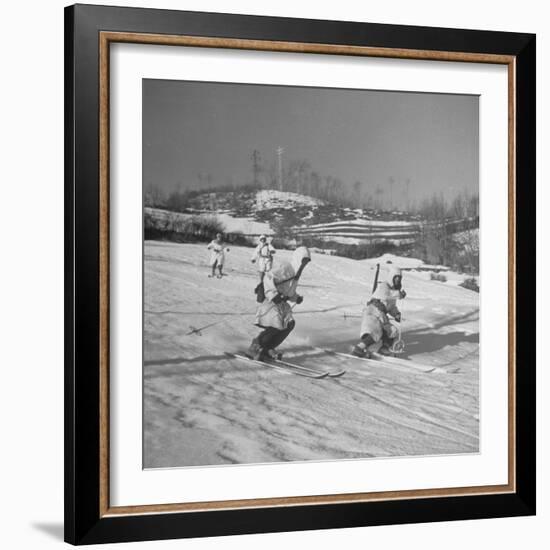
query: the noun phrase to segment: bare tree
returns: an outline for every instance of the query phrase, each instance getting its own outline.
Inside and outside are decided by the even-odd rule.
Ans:
[[[315,171],[312,171],[310,178],[310,194],[317,198],[321,198],[321,190],[322,180],[319,174]]]
[[[344,183],[338,178],[333,178],[333,202],[341,206],[345,203],[344,187]]]
[[[268,166],[266,172],[267,186],[273,189],[278,189],[279,180],[278,177],[278,168],[276,162],[272,161]]]
[[[302,194],[306,192],[306,183],[308,175],[311,170],[311,166],[307,160],[298,161],[297,172],[297,192]]]
[[[150,182],[144,195],[144,206],[153,207],[160,207],[164,205],[165,199],[162,190],[155,185]]]
[[[353,185],[353,198],[355,202],[357,205],[361,204],[361,199],[363,183],[361,181],[357,180]]]
[[[259,151],[255,149],[252,153],[251,157],[252,161],[253,178],[253,182],[255,186],[259,187],[260,179],[261,166],[260,164],[261,160],[260,159],[260,155]]]
[[[433,194],[431,198],[423,201],[419,211],[425,221],[422,225],[421,238],[421,242],[425,248],[426,255],[429,262],[447,265],[450,253],[447,223],[447,205],[442,195]]]
[[[389,191],[389,202],[388,209],[391,210],[394,208],[393,198],[393,190],[395,182],[395,180],[393,176],[388,177]]]
[[[383,201],[384,189],[380,186],[378,185],[375,190],[374,208],[378,209],[382,209],[383,205]]]
[[[479,271],[479,198],[477,194],[470,195],[466,189],[456,197],[451,206],[452,215],[458,220],[463,220],[463,230],[458,235],[456,239],[462,249],[463,254],[466,256],[468,265],[467,270],[472,274]]]

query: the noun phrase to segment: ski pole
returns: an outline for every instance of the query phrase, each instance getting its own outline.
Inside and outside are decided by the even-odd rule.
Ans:
[[[392,345],[391,349],[393,353],[402,353],[404,350],[405,345],[403,340],[402,337],[402,324],[403,320],[402,305],[401,308],[401,312],[400,319],[397,326],[398,334],[397,340]]]
[[[196,328],[192,326],[189,327],[190,331],[186,333],[185,334],[185,335],[189,335],[196,334],[200,336],[202,336],[201,332],[207,328],[214,326],[223,322],[223,319],[222,321],[218,321],[213,323],[208,324],[204,326]]]

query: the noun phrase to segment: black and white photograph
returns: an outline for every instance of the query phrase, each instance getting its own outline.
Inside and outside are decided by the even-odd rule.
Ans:
[[[143,468],[160,468],[466,454],[479,452],[479,309],[479,96],[472,95],[145,79],[142,84],[143,104]]]
[[[2,547],[11,550],[56,550],[64,545],[177,550],[340,550],[461,550],[486,546],[500,550],[547,549],[550,536],[550,452],[549,347],[550,269],[550,184],[550,111],[545,100],[550,94],[550,28],[545,4],[532,0],[495,10],[495,4],[463,0],[458,10],[432,0],[381,2],[255,2],[251,0],[105,0],[95,3],[29,1],[5,3],[3,114],[3,311],[2,448]]]

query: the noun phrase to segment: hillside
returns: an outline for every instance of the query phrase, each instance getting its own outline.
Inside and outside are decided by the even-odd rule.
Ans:
[[[431,263],[444,264],[457,270],[477,274],[479,261],[478,217],[430,219],[404,212],[344,207],[301,194],[272,190],[238,190],[215,192],[195,192],[177,205],[176,211],[165,208],[145,207],[145,239],[160,239],[190,242],[211,239],[219,232],[224,233],[230,243],[255,245],[260,234],[274,237],[279,248],[291,248],[300,243],[324,252],[356,259],[363,259],[389,252],[404,255],[416,255]]]
[[[239,232],[245,235],[256,236],[262,233],[313,239],[328,243],[355,244],[385,242],[398,246],[410,244],[416,240],[424,227],[429,224],[419,216],[399,211],[390,211],[344,207],[305,195],[269,189],[257,190],[237,190],[232,191],[195,193],[181,205],[177,208],[182,216],[204,215],[216,215],[224,225],[226,232]],[[476,226],[478,220],[472,219],[448,220],[447,229],[450,234],[461,232]],[[171,211],[170,208],[158,209],[149,210]],[[163,217],[167,214],[155,214]]]
[[[345,351],[357,339],[361,310],[371,288],[376,262],[360,261],[315,253],[299,285],[305,302],[295,308],[297,327],[283,345],[286,356],[310,365],[343,366],[348,372],[340,379],[311,380],[226,358],[223,352],[244,349],[259,330],[253,326],[255,303],[253,291],[257,277],[250,259],[250,248],[232,246],[227,259],[227,277],[209,280],[205,245],[146,241],[144,265],[144,456],[146,468],[283,461],[470,453],[479,451],[479,294],[427,279],[425,272],[405,271],[404,284],[409,296],[401,304],[406,352],[411,359],[442,368],[438,374],[425,374],[410,370],[373,366],[316,352],[313,346]],[[393,256],[391,261],[413,269],[418,263]],[[277,262],[290,257],[291,251],[278,250]]]

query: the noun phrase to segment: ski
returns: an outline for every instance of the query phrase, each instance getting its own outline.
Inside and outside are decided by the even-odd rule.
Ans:
[[[268,360],[262,361],[253,359],[245,354],[224,352],[226,356],[238,359],[264,367],[272,368],[278,370],[288,373],[294,374],[305,377],[319,379],[325,378],[329,376],[328,372],[319,371],[291,363],[279,360]]]
[[[453,373],[458,372],[459,369],[449,371],[440,367],[421,364],[407,359],[403,359],[396,357],[392,356],[388,356],[378,353],[373,353],[372,355],[374,359],[388,362],[397,365],[418,370],[424,372],[449,373]]]
[[[435,373],[433,372],[447,373],[444,369],[413,363],[408,361],[404,364],[387,361],[388,357],[377,354],[373,354],[373,358],[359,357],[350,353],[341,352],[324,349],[325,353],[336,355],[361,361],[377,366],[399,366],[407,369],[411,369],[426,373]]]
[[[327,372],[328,377],[335,378],[339,377],[345,374],[346,371],[343,369],[335,371],[317,371],[317,369],[312,368],[303,366],[298,364],[286,362],[287,361],[280,359],[275,360],[279,363],[285,364],[290,367],[304,369],[315,372]]]

